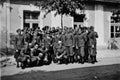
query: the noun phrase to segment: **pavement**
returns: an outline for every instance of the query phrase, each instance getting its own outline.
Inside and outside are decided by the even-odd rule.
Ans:
[[[15,63],[16,64],[14,59],[13,56],[8,57],[6,58],[7,57],[3,57],[0,59],[0,63],[1,62],[6,59],[8,59],[8,61],[6,60],[7,61],[5,66],[1,66],[1,70],[0,73],[1,71],[1,76],[13,75],[18,74],[22,74],[27,72],[36,71],[42,71],[47,72],[54,71],[58,71],[70,69],[83,68],[87,67],[102,66],[107,65],[120,64],[120,49],[116,50],[109,50],[105,49],[103,50],[98,50],[97,53],[98,51],[97,58],[98,62],[94,64],[87,63],[83,64],[73,63],[73,64],[71,63],[67,65],[63,64],[59,65],[53,63],[49,65],[47,65],[36,67],[22,69],[20,68],[16,68],[16,67]]]

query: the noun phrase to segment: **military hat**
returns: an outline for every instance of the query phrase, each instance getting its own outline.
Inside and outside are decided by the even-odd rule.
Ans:
[[[16,32],[22,31],[21,30],[21,29],[17,29]]]
[[[94,29],[94,27],[92,26],[90,26],[90,29]]]

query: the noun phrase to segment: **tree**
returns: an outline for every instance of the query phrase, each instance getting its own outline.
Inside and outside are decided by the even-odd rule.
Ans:
[[[85,8],[84,1],[85,0],[42,0],[38,2],[37,1],[35,5],[41,7],[41,9],[46,11],[46,15],[52,11],[55,11],[55,16],[59,14],[60,16],[61,14],[61,26],[63,29],[63,15],[67,15],[74,16],[75,13],[76,15],[76,11],[79,10],[83,10]]]

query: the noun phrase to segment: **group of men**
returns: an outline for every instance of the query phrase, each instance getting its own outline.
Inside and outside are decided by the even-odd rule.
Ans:
[[[15,57],[17,63],[17,67],[21,66],[23,68],[27,67],[25,66],[41,65],[46,64],[50,64],[51,62],[58,63],[58,64],[65,63],[65,64],[77,62],[80,63],[88,62],[93,63],[97,62],[96,57],[97,52],[96,45],[97,43],[96,38],[98,38],[98,36],[97,32],[94,31],[94,27],[93,26],[87,27],[75,27],[74,29],[70,27],[66,27],[66,26],[63,28],[57,28],[57,29],[53,27],[52,28],[48,27],[44,27],[41,31],[39,27],[35,28],[37,29],[29,28],[24,28],[23,30],[19,29],[17,30],[17,34],[15,38],[15,53],[14,57]]]

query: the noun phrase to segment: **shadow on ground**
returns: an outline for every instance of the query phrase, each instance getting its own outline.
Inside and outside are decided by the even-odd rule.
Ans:
[[[100,66],[85,68],[67,69],[69,70],[54,71],[47,72],[41,71],[33,71],[26,73],[18,74],[10,76],[3,76],[2,75],[1,80],[120,80],[120,64],[113,64],[115,65]]]

